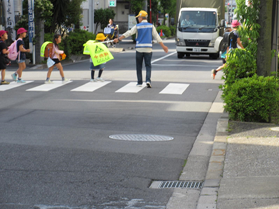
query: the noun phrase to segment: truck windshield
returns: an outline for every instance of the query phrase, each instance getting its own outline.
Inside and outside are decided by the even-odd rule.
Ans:
[[[214,32],[217,26],[217,16],[216,12],[212,11],[182,11],[180,16],[179,23],[179,27],[181,31],[186,32],[198,32],[196,31],[205,32]]]

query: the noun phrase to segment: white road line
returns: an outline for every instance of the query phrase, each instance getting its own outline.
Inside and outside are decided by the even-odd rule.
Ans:
[[[152,61],[151,64],[152,64],[165,58],[173,55],[178,52],[173,52],[173,53],[166,55],[158,59]]]
[[[183,94],[184,91],[188,88],[189,84],[172,83],[171,83],[169,83],[168,86],[167,86],[158,94]]]
[[[26,81],[26,83],[18,83],[14,81],[13,82],[9,82],[11,83],[7,85],[0,85],[0,91],[5,91],[11,89],[16,88],[23,85],[33,82],[34,81]]]
[[[153,64],[153,66],[163,66],[174,67],[178,66],[187,67],[199,67],[212,68],[216,68],[220,66],[221,65],[216,66],[218,65],[213,66],[211,65],[206,64],[208,65],[191,65],[184,63],[186,64]]]
[[[146,87],[146,85],[147,84],[143,83],[142,87],[140,87],[136,86],[137,82],[131,82],[129,83],[116,91],[114,92],[119,93],[137,93],[142,90],[142,89]]]
[[[69,81],[65,83],[62,83],[62,81],[53,81],[53,83],[51,84],[45,84],[29,89],[25,90],[28,91],[44,91],[44,92],[52,90],[67,84],[72,82],[73,81]]]
[[[112,82],[110,81],[106,81],[102,82],[90,82],[76,88],[71,90],[71,91],[82,92],[92,92]]]

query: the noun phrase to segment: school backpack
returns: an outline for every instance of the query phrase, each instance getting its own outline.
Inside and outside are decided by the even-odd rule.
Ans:
[[[51,59],[53,56],[53,43],[48,43],[45,48],[44,53],[44,57],[46,58],[50,57]]]
[[[19,51],[17,51],[17,40],[13,42],[8,48],[9,52],[8,57],[9,59],[14,61],[15,60],[17,59],[17,55],[19,60],[19,55],[18,57]]]
[[[233,48],[237,48],[237,36],[232,32],[225,32],[223,36],[223,44],[221,50],[223,52],[225,52],[227,49],[227,47],[230,47],[230,49]]]

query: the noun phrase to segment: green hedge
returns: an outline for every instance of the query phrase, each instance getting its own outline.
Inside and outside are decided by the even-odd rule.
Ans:
[[[259,76],[255,75],[252,77],[244,78],[238,80],[232,84],[229,92],[224,98],[225,105],[224,108],[229,114],[229,118],[232,120],[236,120],[252,122],[270,122],[270,116],[277,116],[278,112],[277,113],[278,107],[279,98],[278,85],[278,81],[273,76],[267,77]]]
[[[67,58],[69,58],[71,54],[77,55],[82,54],[83,54],[83,44],[87,42],[89,40],[95,40],[96,36],[96,35],[91,33],[84,30],[81,30],[77,29],[73,32],[71,32],[64,37],[63,38],[62,42],[59,46],[60,49],[65,51]],[[53,41],[53,38],[54,34],[52,34],[46,33],[44,37],[44,41]]]
[[[171,32],[170,28],[164,25],[160,25],[162,26],[158,26],[156,29],[159,34],[161,32],[161,28],[162,30],[165,35],[165,37],[170,37],[171,36]]]
[[[223,68],[224,74],[222,78],[223,79],[225,80],[224,84],[219,87],[223,90],[223,94],[222,96],[223,98],[229,93],[231,85],[238,80],[244,78],[248,77],[252,77],[256,72],[257,67],[256,62],[256,61],[253,56],[250,52],[245,50],[236,48],[236,49],[231,50],[227,56],[227,60],[226,65],[227,66]]]

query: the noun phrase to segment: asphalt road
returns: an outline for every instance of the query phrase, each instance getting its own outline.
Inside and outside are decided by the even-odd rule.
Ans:
[[[47,70],[26,70],[23,75],[23,79],[33,82],[5,91],[0,92],[0,209],[21,209],[38,208],[42,209],[57,208],[101,208],[115,209],[124,208],[165,208],[168,201],[172,194],[172,189],[148,189],[153,180],[178,180],[184,164],[211,106],[219,90],[221,73],[217,75],[214,81],[210,76],[210,70],[222,64],[221,60],[212,60],[205,56],[177,59],[175,52],[174,40],[169,40],[165,43],[171,51],[166,55],[158,44],[154,45],[151,89],[143,88],[137,93],[115,92],[131,82],[136,82],[135,59],[135,50],[130,50],[113,54],[115,59],[107,63],[102,77],[110,83],[92,92],[82,92],[70,91],[87,83],[90,78],[89,64],[88,60],[64,66],[65,75],[74,81],[50,91],[28,91],[43,84]],[[112,139],[108,137],[115,134],[141,134],[171,136],[174,140],[157,142],[144,141],[128,141]],[[187,85],[186,90],[181,94],[159,94],[169,83]],[[60,77],[58,71],[53,71],[51,79],[59,81]],[[6,73],[7,81],[14,69],[8,68]]]

